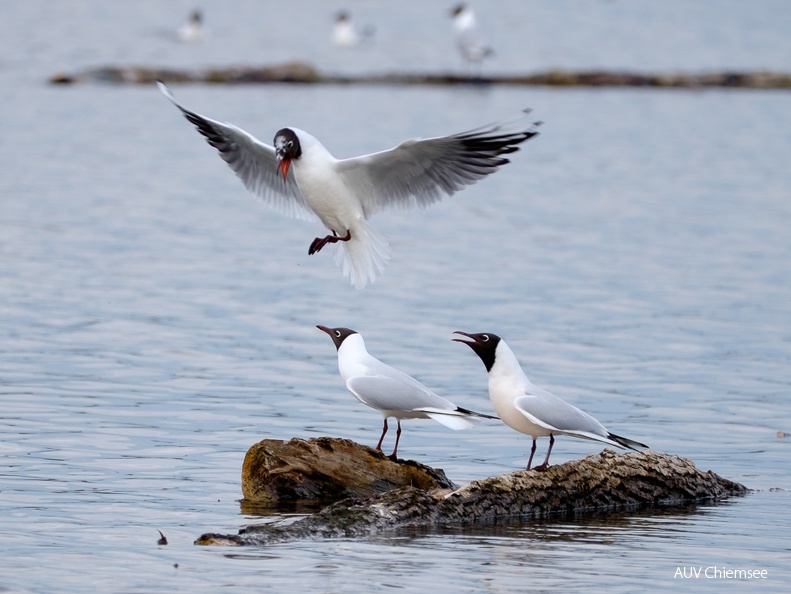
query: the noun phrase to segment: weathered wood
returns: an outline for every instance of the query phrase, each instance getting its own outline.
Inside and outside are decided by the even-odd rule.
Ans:
[[[791,89],[791,73],[764,71],[732,71],[693,73],[642,73],[598,70],[594,71],[553,70],[542,72],[519,74],[492,74],[472,78],[458,73],[388,73],[344,74],[322,73],[314,65],[301,61],[294,61],[281,64],[262,66],[235,66],[181,70],[170,68],[139,66],[106,66],[89,69],[75,74],[59,73],[49,77],[52,84],[69,84],[83,82],[99,82],[119,84],[152,84],[158,79],[170,83],[212,83],[225,84],[276,83],[370,85],[452,85],[468,84],[526,86],[646,87],[665,88],[690,88],[723,87],[761,89]]]
[[[296,539],[310,539],[372,535],[385,531],[414,526],[431,527],[515,518],[531,519],[591,512],[631,510],[712,501],[746,493],[748,488],[712,473],[699,471],[689,459],[651,451],[619,454],[606,450],[579,460],[553,466],[545,471],[520,471],[474,482],[457,490],[442,489],[427,491],[414,487],[404,487],[368,498],[351,498],[340,501],[318,512],[287,525],[272,524],[254,525],[244,528],[236,535],[204,534],[195,543],[204,545],[262,545]]]
[[[332,501],[347,497],[368,497],[404,486],[412,486],[425,491],[455,487],[442,470],[437,470],[413,461],[392,461],[380,451],[345,439],[322,437],[308,440],[294,439],[288,441],[265,439],[250,448],[245,457],[242,469],[242,490],[245,504],[274,504],[291,501]]]

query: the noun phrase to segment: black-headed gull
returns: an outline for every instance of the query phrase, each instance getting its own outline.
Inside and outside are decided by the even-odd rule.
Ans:
[[[381,412],[384,418],[383,430],[376,449],[380,450],[388,428],[387,419],[391,417],[398,419],[395,446],[390,457],[396,459],[401,432],[400,420],[405,419],[421,419],[430,418],[454,430],[468,429],[474,426],[473,418],[498,418],[459,407],[434,393],[414,378],[382,362],[368,353],[362,336],[354,330],[342,327],[334,328],[318,325],[317,327],[331,337],[337,349],[339,371],[348,390],[362,403]]]
[[[202,41],[204,35],[202,11],[198,9],[194,9],[189,18],[177,31],[177,36],[180,41],[189,42],[197,42]]]
[[[180,106],[166,85],[158,81],[161,92],[177,106],[185,116],[220,154],[249,190],[286,215],[309,220],[319,219],[332,234],[314,239],[308,254],[319,252],[326,243],[340,243],[344,247],[336,252],[335,261],[356,288],[362,288],[382,271],[390,253],[388,239],[366,222],[369,217],[382,210],[395,207],[428,206],[487,176],[509,161],[504,155],[518,151],[518,145],[537,134],[536,123],[529,123],[526,110],[513,120],[484,126],[467,132],[441,137],[408,140],[389,150],[347,159],[336,159],[313,135],[294,127],[280,129],[274,136],[274,146],[267,145],[236,126],[207,118]]]
[[[549,436],[550,440],[548,451],[544,462],[533,470],[546,470],[554,441],[554,435],[566,435],[598,441],[617,447],[635,450],[649,446],[611,433],[595,418],[544,389],[533,384],[523,371],[516,357],[504,340],[492,333],[471,334],[459,331],[455,332],[472,340],[456,339],[452,340],[466,344],[481,358],[488,372],[489,394],[494,408],[504,423],[510,427],[533,438],[530,456],[526,469],[530,471],[538,437]]]
[[[339,47],[355,47],[366,41],[370,41],[374,35],[375,29],[372,25],[367,25],[363,27],[359,27],[352,21],[350,12],[343,10],[336,13],[333,27],[332,38],[333,44]]]
[[[494,54],[494,50],[480,31],[473,10],[466,3],[460,3],[451,10],[451,14],[457,46],[463,58],[473,64],[480,64],[484,58]]]

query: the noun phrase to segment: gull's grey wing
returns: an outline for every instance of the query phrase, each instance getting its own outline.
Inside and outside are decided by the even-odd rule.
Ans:
[[[439,411],[456,409],[455,405],[435,394],[417,382],[409,383],[385,376],[358,376],[347,379],[346,387],[363,403],[379,410],[394,410],[411,411],[419,409],[430,408]]]
[[[538,134],[536,127],[539,123],[528,123],[526,109],[521,115],[513,120],[484,126],[470,131],[443,137],[408,140],[391,149],[354,158],[341,160],[336,163],[336,170],[362,200],[366,216],[390,207],[428,206],[495,172],[500,167],[510,161],[502,156],[517,151],[518,145]]]
[[[288,216],[305,220],[317,220],[317,216],[308,208],[290,170],[285,182],[279,174],[274,148],[262,142],[238,127],[207,118],[185,108],[178,103],[170,90],[164,83],[156,81],[160,90],[183,114],[207,140],[209,144],[217,149],[223,159],[242,181],[247,189],[261,198],[272,207]]]
[[[546,391],[542,391],[537,394],[526,394],[515,399],[514,404],[518,410],[534,423],[547,429],[573,434],[602,441],[609,441],[608,432],[601,423],[587,413]]]

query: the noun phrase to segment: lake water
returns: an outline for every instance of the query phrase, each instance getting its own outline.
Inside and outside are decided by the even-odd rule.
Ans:
[[[785,591],[791,573],[789,463],[791,425],[791,124],[788,92],[613,89],[173,86],[178,99],[201,113],[237,124],[266,141],[284,124],[310,129],[339,157],[386,148],[408,137],[460,131],[532,106],[543,130],[496,175],[425,212],[381,214],[372,222],[392,239],[393,257],[383,276],[362,292],[351,288],[326,253],[306,256],[319,225],[287,219],[258,202],[154,87],[47,86],[50,74],[112,63],[188,66],[307,59],[331,71],[447,70],[462,67],[446,34],[445,2],[347,3],[355,16],[378,25],[372,47],[342,52],[327,43],[333,8],[324,3],[203,2],[210,35],[200,46],[174,44],[156,30],[179,25],[193,4],[147,1],[132,3],[30,1],[6,6],[0,28],[0,205],[0,592],[300,591],[448,591],[600,590]],[[497,332],[507,340],[533,380],[598,417],[612,431],[684,457],[756,491],[723,504],[548,522],[533,522],[244,549],[193,546],[203,532],[231,533],[262,518],[241,511],[240,470],[246,448],[263,438],[338,436],[373,445],[379,437],[380,415],[358,404],[341,385],[333,346],[315,324],[352,326],[365,336],[371,353],[410,373],[460,405],[490,413],[484,368],[468,348],[450,341],[453,330]],[[707,3],[680,1],[512,2],[475,3],[499,53],[486,69],[516,71],[561,67],[699,71],[719,68],[791,70],[791,5],[781,1]],[[495,421],[458,434],[430,421],[405,422],[400,454],[444,470],[458,484],[523,468],[530,440]],[[679,568],[766,569],[764,580],[673,579]],[[561,437],[552,456],[556,464],[598,451],[598,445]],[[170,543],[158,547],[159,529]]]

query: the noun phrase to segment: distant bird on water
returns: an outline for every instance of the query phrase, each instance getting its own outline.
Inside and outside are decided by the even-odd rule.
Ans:
[[[180,41],[187,42],[197,42],[202,41],[204,36],[203,17],[201,10],[195,8],[188,19],[177,31],[177,37]]]
[[[363,27],[358,27],[352,20],[349,12],[344,10],[336,13],[332,36],[332,41],[335,46],[348,48],[357,46],[364,42],[371,40],[375,32],[375,28],[371,25],[367,25]]]
[[[454,333],[470,338],[472,342],[462,339],[452,339],[469,346],[481,358],[488,372],[490,398],[494,408],[504,423],[510,427],[533,438],[532,448],[526,469],[530,470],[536,447],[536,441],[539,437],[550,436],[549,448],[544,462],[533,470],[547,469],[555,435],[563,435],[599,441],[620,448],[636,449],[649,447],[644,444],[611,433],[595,418],[551,393],[533,384],[524,373],[517,359],[504,340],[492,333],[470,334],[458,331]]]
[[[390,457],[396,460],[401,431],[400,420],[430,418],[454,430],[473,428],[475,417],[494,419],[498,418],[459,407],[434,393],[414,378],[382,362],[368,353],[362,335],[348,328],[334,328],[318,325],[317,327],[331,337],[337,349],[339,371],[349,391],[362,403],[381,412],[384,418],[383,430],[376,448],[381,451],[384,438],[388,430],[387,419],[391,417],[397,420],[396,444]]]
[[[451,14],[457,46],[463,58],[472,65],[477,66],[479,73],[483,59],[494,54],[494,50],[479,29],[474,12],[466,3],[460,3],[451,10]]]
[[[362,288],[382,271],[390,253],[388,240],[366,221],[371,215],[389,208],[427,207],[493,173],[510,160],[502,156],[518,151],[518,145],[537,134],[536,123],[528,123],[526,110],[513,120],[484,126],[469,131],[442,137],[408,140],[391,149],[347,159],[337,159],[312,135],[296,127],[281,128],[274,136],[273,146],[263,143],[238,127],[207,118],[180,106],[166,85],[158,81],[159,89],[217,150],[249,190],[286,215],[307,220],[320,220],[332,234],[314,239],[307,252],[311,255],[318,252],[328,243],[340,243],[343,249],[336,251],[335,260],[355,287]]]

